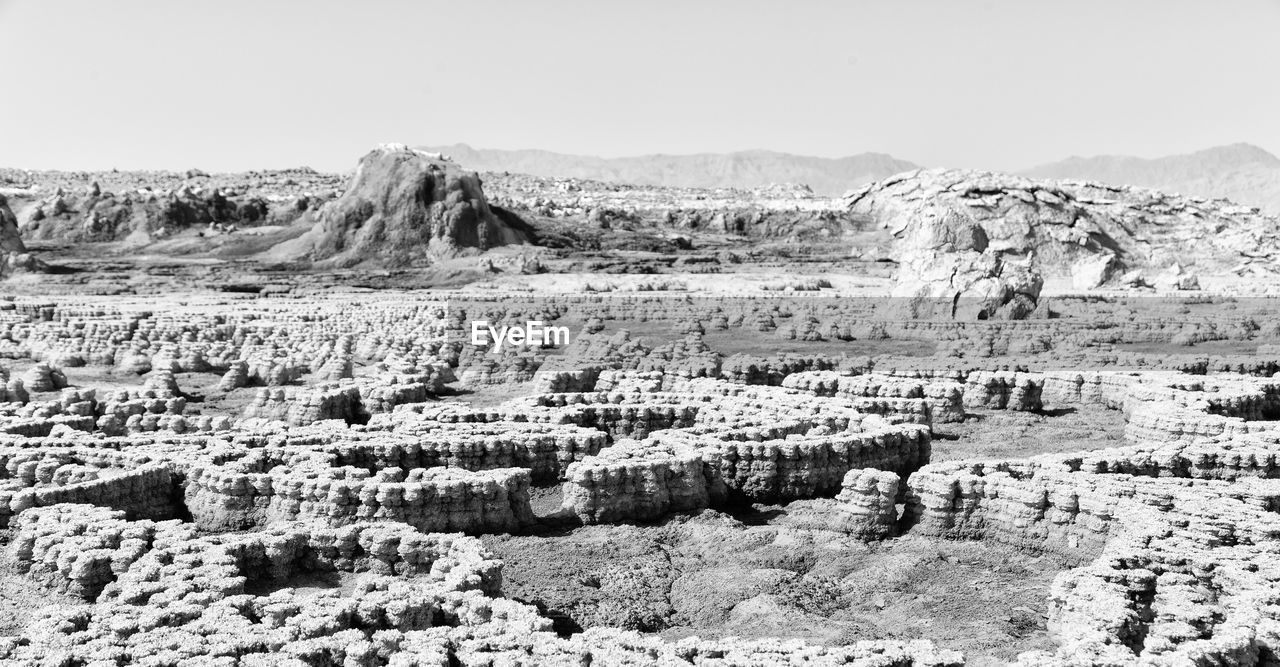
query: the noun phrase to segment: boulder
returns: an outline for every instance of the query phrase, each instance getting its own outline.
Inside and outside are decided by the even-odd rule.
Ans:
[[[51,366],[44,362],[39,362],[31,367],[22,377],[23,383],[30,391],[39,392],[47,392],[61,389],[67,387],[67,379],[60,369]]]
[[[999,254],[969,250],[954,252],[932,250],[904,257],[896,276],[893,296],[909,299],[911,309],[919,316],[927,309],[932,315],[964,320],[1004,319],[1021,319],[1034,311],[1044,281],[1032,261],[1012,261]]]
[[[1071,268],[1072,286],[1078,290],[1089,290],[1099,288],[1111,278],[1118,264],[1115,255],[1110,253],[1102,253],[1095,255],[1083,257],[1075,262]]]
[[[1175,264],[1155,278],[1155,287],[1161,290],[1175,291],[1192,290],[1200,290],[1199,278],[1195,274],[1187,273],[1180,264]]]

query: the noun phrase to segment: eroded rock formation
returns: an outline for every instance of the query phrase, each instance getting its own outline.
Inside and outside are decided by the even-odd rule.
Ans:
[[[479,250],[528,241],[527,232],[513,227],[489,208],[477,176],[440,156],[389,143],[379,147],[362,157],[345,193],[318,211],[314,228],[304,235],[274,248],[270,253],[273,258],[309,259],[323,266],[420,266],[470,250]]]

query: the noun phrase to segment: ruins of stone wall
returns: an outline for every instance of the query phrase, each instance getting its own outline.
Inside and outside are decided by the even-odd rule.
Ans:
[[[152,372],[140,389],[119,389],[101,392],[91,388],[64,388],[56,399],[0,404],[0,431],[32,437],[48,436],[58,425],[84,432],[98,431],[108,435],[134,434],[162,430],[178,432],[209,432],[229,429],[231,424],[229,418],[208,416],[185,416],[186,398],[182,396],[172,375],[167,372]]]
[[[596,366],[590,366],[571,370],[539,370],[533,377],[532,392],[537,393],[585,392],[596,390],[596,384],[603,368]]]
[[[1280,476],[1280,451],[1276,447],[1278,434],[1265,432],[1235,437],[1226,440],[1204,439],[1189,441],[1168,441],[1158,444],[1142,444],[1126,447],[1083,452],[1067,460],[1070,467],[1085,472],[1097,474],[1124,474],[1146,477],[1173,477],[1232,481],[1249,478],[1271,478]]]
[[[776,441],[709,444],[703,457],[710,469],[708,474],[713,491],[722,489],[729,499],[745,499],[755,502],[780,502],[835,494],[841,487],[845,475],[852,469],[875,468],[907,475],[928,461],[930,445],[927,427],[905,424],[870,432],[841,433],[808,437],[792,436]]]
[[[494,355],[486,352],[480,353],[474,357],[464,359],[459,365],[458,380],[463,384],[469,386],[502,385],[517,384],[532,381],[542,364],[542,359],[536,352],[517,352],[504,350],[500,355]]]
[[[112,366],[120,373],[175,372],[217,372],[227,374],[219,389],[226,392],[241,386],[280,386],[296,382],[310,370],[322,375],[333,370],[321,367],[335,359],[344,364],[347,357],[380,360],[393,353],[423,361],[423,370],[434,363],[433,354],[442,350],[446,309],[429,303],[406,303],[396,298],[369,297],[356,304],[313,294],[306,301],[258,299],[249,302],[229,296],[200,297],[156,313],[154,299],[115,298],[104,308],[99,297],[85,304],[68,297],[35,311],[23,306],[10,322],[0,322],[9,356],[72,366],[89,363]],[[57,378],[52,367],[47,374],[41,371],[41,381]]]
[[[654,393],[662,391],[672,391],[675,378],[659,371],[640,372],[632,371],[607,370],[601,372],[592,389],[596,391],[627,393]]]
[[[793,373],[811,371],[835,370],[837,363],[824,356],[809,357],[795,356],[785,356],[769,358],[738,354],[725,359],[722,365],[720,378],[731,383],[753,385],[780,386],[784,378]]]
[[[614,523],[627,520],[652,520],[674,513],[702,509],[711,505],[702,454],[694,447],[680,442],[651,441],[622,441],[581,462],[570,465],[563,489],[563,508],[585,523]]]
[[[195,538],[198,533],[195,525],[177,520],[159,521],[142,520],[128,521],[126,512],[88,504],[56,504],[27,510],[14,517],[10,525],[14,535],[8,551],[19,572],[32,577],[49,589],[91,601],[96,599],[104,587],[156,545],[170,544]]]
[[[89,609],[54,610],[49,617],[36,619],[21,638],[0,638],[0,660],[22,664],[41,661],[53,653],[80,664],[101,661],[128,664],[157,659],[191,665],[228,652],[248,667],[278,664],[513,664],[531,660],[541,664],[587,661],[597,664],[728,661],[737,664],[772,664],[799,657],[816,664],[888,662],[901,667],[958,667],[960,654],[936,649],[930,642],[875,641],[831,648],[798,640],[686,639],[674,643],[631,631],[597,628],[563,639],[552,632],[552,623],[532,606],[499,597],[501,567],[475,538],[419,532],[400,523],[358,524],[337,528],[305,523],[282,524],[254,534],[200,537],[184,533],[180,526],[122,521],[120,514],[84,505],[61,505],[25,513],[15,540],[20,566],[52,589],[97,597]],[[362,571],[354,589],[305,592],[292,588],[294,576],[312,573],[350,574]]]
[[[376,378],[363,378],[356,382],[364,411],[371,414],[390,412],[398,405],[424,402],[442,393],[447,382],[453,381],[452,371],[444,366],[435,366],[425,373],[381,375]]]
[[[847,473],[852,469],[875,468],[908,475],[928,459],[929,438],[926,426],[902,425],[874,432],[809,436],[790,435],[780,439],[728,441],[709,436],[695,436],[677,431],[659,433],[648,440],[628,443],[621,450],[617,444],[571,466],[564,488],[564,508],[586,523],[611,522],[630,519],[649,520],[674,512],[718,506],[731,502],[780,502],[838,494]]]
[[[1108,494],[1120,488],[1113,485],[1098,488],[1099,480],[1086,479],[1030,464],[965,463],[931,464],[917,471],[909,478],[904,520],[912,533],[954,539],[990,540],[1022,548],[1054,552],[1071,558],[1088,559],[1096,555],[1105,543],[1115,517],[1117,498]]]
[[[528,421],[532,423],[569,424],[600,430],[615,438],[643,438],[654,431],[691,426],[697,417],[700,406],[688,397],[675,394],[626,394],[619,392],[592,392],[537,395],[512,401],[504,413],[507,419]]]
[[[169,468],[163,465],[144,463],[111,452],[76,449],[53,451],[8,447],[0,447],[0,513],[0,527],[7,526],[12,516],[32,507],[41,507],[64,503],[88,503],[122,510],[137,518],[167,518],[176,512],[176,485]]]
[[[895,472],[873,469],[856,469],[848,471],[843,480],[840,493],[833,499],[798,501],[787,506],[787,512],[783,520],[785,525],[804,530],[833,532],[866,541],[882,540],[897,533],[898,518],[897,503],[900,497],[901,479]]]
[[[329,419],[339,419],[349,423],[367,420],[358,388],[352,385],[329,384],[306,388],[260,388],[254,399],[243,411],[244,417],[277,420],[285,422],[292,426],[302,426]]]
[[[259,389],[254,399],[244,410],[243,417],[284,421],[291,426],[305,426],[319,421],[335,419],[350,423],[365,423],[371,414],[389,412],[401,404],[421,403],[440,393],[451,374],[447,369],[435,369],[428,373],[384,376],[374,379],[363,378],[321,383],[307,387],[292,388],[270,387]]]
[[[1279,523],[1274,511],[1280,498],[1280,488],[1274,480],[1248,480],[1234,483],[1198,482],[1188,485],[1157,484],[1166,481],[1135,478],[1137,485],[1162,487],[1153,493],[1136,487],[1134,499],[1119,499],[1111,537],[1097,559],[1087,565],[1057,575],[1049,593],[1049,628],[1059,645],[1056,650],[1024,654],[1021,665],[1061,664],[1064,660],[1094,664],[1188,664],[1196,662],[1251,664],[1276,650],[1280,636],[1280,620],[1269,601],[1280,578],[1280,569],[1272,555]]]
[[[358,525],[336,529],[306,524],[288,524],[250,535],[180,539],[124,545],[131,562],[120,561],[120,571],[105,572],[101,553],[84,563],[99,574],[116,575],[103,588],[91,613],[76,624],[56,615],[32,631],[37,642],[0,642],[0,660],[25,661],[54,651],[87,662],[106,660],[131,663],[159,658],[184,663],[231,650],[249,665],[324,661],[337,655],[363,661],[377,654],[366,638],[377,635],[381,650],[400,655],[390,662],[449,656],[448,631],[453,627],[495,624],[486,634],[504,630],[529,642],[541,632],[552,638],[550,623],[532,607],[497,598],[501,563],[491,558],[477,540],[453,535],[424,534],[401,524]],[[26,528],[46,533],[40,545],[53,548],[97,520],[117,518],[83,506],[61,506],[63,517],[33,517]],[[311,597],[286,589],[294,575],[311,572],[352,572],[367,571],[353,593],[330,591]],[[32,544],[32,567],[45,568],[51,555]],[[45,574],[45,581],[65,577],[74,582],[79,572],[58,570]],[[442,629],[425,642],[421,631],[433,627]],[[291,641],[268,643],[283,630]],[[99,535],[109,539],[114,535],[109,529]]]
[[[991,539],[1023,548],[1052,551],[1073,558],[1096,555],[1125,516],[1118,507],[1131,501],[1169,510],[1175,498],[1195,489],[1221,489],[1220,482],[1273,478],[1280,469],[1273,444],[1245,437],[1229,444],[1208,442],[1170,443],[1154,447],[1141,445],[1064,455],[1052,455],[1011,462],[951,462],[926,465],[909,477],[905,518],[914,533],[958,539]]]
[[[1042,394],[1042,403],[1051,406],[1066,406],[1073,405],[1098,406],[1110,409],[1122,409],[1130,386],[1136,383],[1139,378],[1137,374],[1108,371],[1055,371],[1044,373],[1044,382]]]
[[[1163,375],[1130,386],[1125,402],[1126,422],[1125,435],[1127,440],[1136,443],[1193,442],[1217,439],[1230,439],[1253,433],[1276,431],[1275,420],[1280,417],[1280,384],[1270,380],[1235,377],[1200,379],[1191,376]]]
[[[1221,438],[1230,438],[1247,434],[1250,430],[1249,425],[1242,419],[1208,414],[1185,408],[1169,402],[1146,402],[1135,405],[1126,416],[1125,435],[1126,441],[1138,443],[1193,442]]]
[[[197,525],[209,530],[240,530],[300,519],[315,519],[334,526],[369,520],[399,521],[420,529],[477,533],[514,531],[534,521],[529,499],[530,471],[518,468],[471,471],[448,468],[413,469],[407,472],[391,467],[372,473],[363,468],[337,467],[303,457],[303,453],[272,453],[281,460],[263,473],[251,470],[264,464],[257,462],[244,466],[195,466],[187,473],[185,496],[187,507]]]
[[[394,467],[405,469],[439,466],[475,470],[515,467],[528,469],[534,484],[564,479],[569,465],[599,452],[606,444],[606,434],[594,429],[587,429],[566,424],[533,424],[525,422],[499,422],[451,425],[446,431],[439,422],[401,418],[398,413],[376,416],[364,428],[368,431],[383,430],[411,437],[411,442],[402,444],[373,442],[358,444],[336,443],[319,448],[337,455],[339,464],[375,469]]]
[[[805,391],[818,396],[842,398],[858,409],[876,414],[903,414],[910,422],[926,424],[964,421],[963,385],[947,381],[925,381],[918,379],[902,378],[876,373],[857,375],[848,375],[833,371],[797,372],[782,381],[782,387]],[[914,400],[923,400],[928,408],[918,407]],[[878,402],[873,399],[891,399]]]
[[[1238,418],[1248,421],[1273,421],[1280,420],[1280,381],[1272,380],[1250,381],[1235,391],[1221,389],[1206,398],[1208,413]]]
[[[964,385],[964,406],[1017,411],[1034,411],[1042,408],[1042,394],[1044,379],[1042,374],[976,371],[969,374]]]

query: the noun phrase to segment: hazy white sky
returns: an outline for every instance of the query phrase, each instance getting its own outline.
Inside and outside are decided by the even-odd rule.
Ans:
[[[464,142],[488,148],[536,148],[607,156],[768,149],[831,157],[875,150],[932,166],[1018,169],[1076,154],[1118,153],[1153,157],[1246,140],[1280,154],[1280,0],[870,1],[497,1],[0,0],[0,165],[30,168],[155,168],[229,170],[306,165],[328,170],[348,169],[371,145],[388,140],[420,145]]]

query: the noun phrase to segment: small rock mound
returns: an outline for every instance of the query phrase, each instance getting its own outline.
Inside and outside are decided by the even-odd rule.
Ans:
[[[29,391],[40,392],[46,392],[60,390],[68,386],[66,377],[60,369],[51,366],[44,362],[39,362],[33,366],[22,376],[23,384]]]
[[[318,211],[316,224],[306,235],[274,247],[268,254],[275,259],[310,260],[322,267],[376,266],[397,267],[432,264],[435,260],[456,256],[465,252],[528,242],[528,236],[499,218],[488,206],[477,174],[466,171],[438,154],[415,150],[396,143],[378,147],[362,158],[345,194]]]

